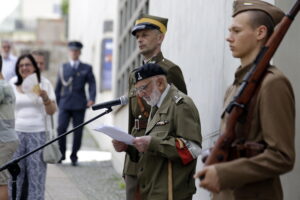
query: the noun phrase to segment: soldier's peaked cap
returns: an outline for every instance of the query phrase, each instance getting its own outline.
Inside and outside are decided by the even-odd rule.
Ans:
[[[83,44],[81,42],[77,41],[70,41],[68,44],[68,48],[72,50],[80,50],[83,46]]]
[[[137,31],[147,29],[156,29],[165,34],[167,30],[167,26],[168,20],[169,19],[156,16],[146,14],[142,14],[136,21],[134,26],[131,31],[132,35],[136,36],[135,35]]]
[[[135,72],[135,82],[137,82],[145,79],[148,78],[158,75],[165,75],[167,74],[158,64],[148,63],[140,67],[136,69],[135,68],[134,74]]]
[[[233,15],[231,16],[235,17],[239,13],[251,10],[257,10],[262,11],[269,15],[273,21],[275,26],[281,21],[285,14],[284,13],[281,9],[278,8],[273,5],[261,0],[235,0],[233,4]]]

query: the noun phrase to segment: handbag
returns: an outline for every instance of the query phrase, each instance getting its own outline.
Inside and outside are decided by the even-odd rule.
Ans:
[[[57,141],[56,141],[46,146],[43,150],[43,160],[45,163],[54,164],[59,162],[62,157],[61,150],[60,152],[59,146]],[[53,116],[51,116],[51,128],[49,132],[47,124],[47,120],[45,117],[46,127],[46,138],[47,142],[55,138],[53,120]]]

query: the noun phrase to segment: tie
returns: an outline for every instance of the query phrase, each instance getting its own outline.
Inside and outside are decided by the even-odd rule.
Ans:
[[[151,109],[151,118],[149,119],[152,119],[158,109],[158,107],[157,106],[153,106]]]

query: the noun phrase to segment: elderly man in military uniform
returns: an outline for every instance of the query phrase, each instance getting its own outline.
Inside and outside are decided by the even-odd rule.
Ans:
[[[60,69],[55,90],[56,97],[59,108],[58,125],[57,131],[59,136],[60,135],[66,132],[71,118],[73,122],[73,128],[84,122],[84,118],[86,109],[93,105],[95,101],[96,93],[96,88],[95,79],[92,70],[92,66],[81,62],[79,59],[81,53],[82,43],[76,41],[72,41],[68,43],[70,61],[62,65]],[[77,153],[80,149],[82,137],[82,128],[78,128],[74,133],[73,140],[72,152],[70,157],[72,162],[72,166],[76,166],[78,158]],[[59,142],[60,149],[62,153],[62,160],[66,159],[65,158],[66,146],[66,139],[64,136]],[[88,90],[89,94],[87,99],[85,88],[87,83],[89,87]]]
[[[191,200],[196,190],[194,181],[192,177],[196,167],[197,157],[201,151],[201,142],[202,138],[198,111],[191,98],[180,91],[173,85],[168,84],[167,80],[166,73],[159,65],[148,63],[135,70],[135,86],[136,94],[143,98],[151,107],[150,115],[144,136],[136,137],[133,142],[134,146],[128,146],[130,156],[134,157],[139,157],[138,162],[138,179],[140,195],[140,199],[147,200],[157,200],[168,199],[185,200]]]
[[[293,167],[295,160],[294,138],[295,132],[295,106],[293,90],[289,80],[274,66],[269,66],[268,70],[260,85],[260,87],[248,106],[249,111],[243,118],[247,120],[237,122],[236,129],[237,138],[236,143],[245,144],[256,144],[264,147],[258,155],[245,154],[244,157],[238,157],[231,161],[204,167],[202,171],[198,172],[195,177],[205,176],[199,185],[219,195],[214,195],[216,199],[238,199],[242,200],[255,199],[283,200],[283,194],[279,176],[284,173],[290,171]],[[226,92],[224,105],[227,106],[233,98],[242,82],[244,76],[250,69],[254,60],[272,33],[276,25],[280,22],[284,15],[280,9],[266,2],[257,0],[239,0],[234,2],[233,19],[229,29],[228,40],[233,57],[240,59],[241,65],[237,70],[235,74],[235,79],[233,83]],[[228,114],[224,114],[222,121],[221,130],[224,130]],[[233,197],[222,197],[227,189],[232,190]],[[252,152],[250,149],[245,152]]]
[[[161,51],[161,46],[167,30],[168,19],[160,17],[144,14],[142,14],[136,21],[135,25],[132,30],[132,35],[135,36],[140,53],[144,59],[143,63],[158,63],[167,73],[167,81],[175,86],[186,95],[187,91],[182,72],[178,66],[164,57]],[[144,135],[146,129],[150,108],[150,106],[141,98],[136,96],[134,89],[134,73],[132,73],[129,79],[129,119],[128,132],[135,136],[139,136]],[[137,187],[137,167],[135,163],[130,160],[128,154],[126,154],[124,168],[123,172],[125,176],[126,188],[126,194],[127,200],[134,200]],[[127,151],[127,149],[116,141],[112,141],[117,151]]]

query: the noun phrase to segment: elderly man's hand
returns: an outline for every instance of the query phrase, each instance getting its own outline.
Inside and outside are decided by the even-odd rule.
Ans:
[[[194,178],[204,177],[205,178],[200,181],[200,185],[199,186],[204,188],[212,192],[216,193],[220,192],[220,187],[219,178],[217,174],[217,172],[215,166],[211,165],[213,166],[208,166],[203,168],[201,171],[197,172],[194,176]]]
[[[143,136],[141,137],[136,137],[133,141],[133,143],[136,148],[139,152],[143,152],[147,151],[148,148],[151,140],[151,136]]]
[[[112,140],[112,143],[114,147],[115,151],[119,152],[126,151],[126,150],[128,147],[128,145],[122,142],[116,140]]]

